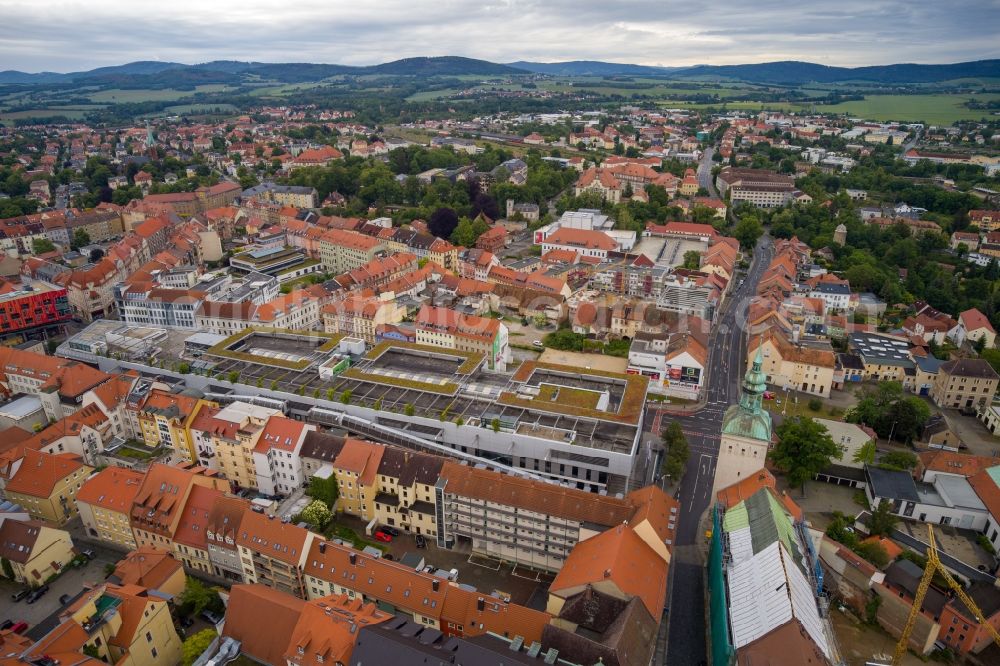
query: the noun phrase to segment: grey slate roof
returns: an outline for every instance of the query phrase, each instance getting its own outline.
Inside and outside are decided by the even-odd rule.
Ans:
[[[913,478],[909,473],[896,470],[888,470],[866,464],[865,473],[868,484],[872,489],[874,495],[881,498],[917,502],[921,501]]]

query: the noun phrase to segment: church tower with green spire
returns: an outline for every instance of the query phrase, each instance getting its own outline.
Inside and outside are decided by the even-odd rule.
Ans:
[[[719,457],[716,468],[715,491],[741,481],[763,467],[772,436],[772,423],[770,413],[763,408],[763,396],[766,390],[766,375],[763,371],[763,340],[759,340],[755,356],[750,367],[744,375],[739,403],[728,408],[723,419]]]

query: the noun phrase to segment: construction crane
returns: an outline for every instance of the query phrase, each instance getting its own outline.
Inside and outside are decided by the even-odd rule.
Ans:
[[[941,563],[938,555],[934,533],[932,525],[928,524],[928,536],[927,563],[916,592],[908,618],[895,649],[892,662],[893,666],[900,666],[903,655],[907,652],[909,639],[914,626],[925,596],[935,572],[939,572],[969,610],[971,610],[979,624],[989,632],[995,642],[1000,646],[1000,633],[987,621],[982,612],[961,586]]]

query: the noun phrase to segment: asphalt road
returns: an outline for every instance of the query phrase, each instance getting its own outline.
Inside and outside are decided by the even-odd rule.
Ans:
[[[714,154],[714,148],[706,148],[698,165],[697,175],[700,186],[708,191],[712,197],[719,197],[712,178],[712,169],[715,163],[711,160]]]
[[[704,664],[707,660],[703,577],[704,571],[699,550],[700,536],[699,521],[710,504],[723,416],[729,406],[738,402],[740,382],[745,371],[747,307],[773,254],[772,240],[765,235],[758,243],[751,266],[742,285],[733,292],[723,307],[710,337],[706,405],[692,415],[679,417],[655,409],[646,417],[655,438],[672,419],[680,422],[687,437],[691,454],[677,496],[681,506],[669,590],[667,631],[659,654],[665,654],[665,663],[672,665]]]

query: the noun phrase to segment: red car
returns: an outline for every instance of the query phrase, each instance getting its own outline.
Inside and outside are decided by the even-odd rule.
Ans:
[[[769,391],[765,391],[762,397],[766,400],[771,400],[775,398],[775,394],[773,392]]]
[[[374,538],[379,541],[387,543],[392,543],[392,536],[384,532],[380,531],[376,531],[374,534]]]
[[[10,629],[12,632],[19,635],[24,633],[28,628],[29,625],[24,621],[20,621],[13,625]]]

